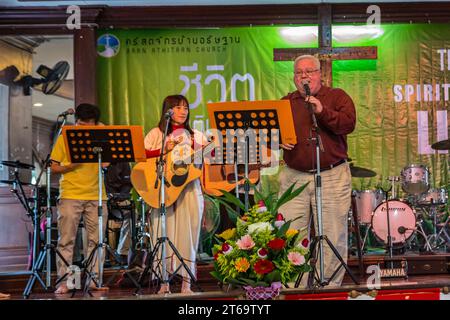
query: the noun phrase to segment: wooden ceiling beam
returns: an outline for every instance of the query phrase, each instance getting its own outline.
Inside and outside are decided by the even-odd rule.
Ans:
[[[177,27],[181,28],[194,27],[216,27],[239,26],[310,24],[315,24],[318,18],[317,14],[319,4],[297,4],[291,5],[191,6],[125,7],[91,6],[81,6],[82,12],[82,23],[103,28],[158,28]],[[30,31],[30,34],[45,33],[73,33],[73,30],[68,30],[65,25],[67,19],[66,6],[59,6],[55,7],[0,7],[0,33],[17,34],[24,31]],[[450,2],[424,2],[422,3],[383,3],[377,4],[381,10],[381,23],[450,23]],[[369,15],[366,11],[369,4],[332,4],[332,24],[343,23],[349,24],[366,22]]]

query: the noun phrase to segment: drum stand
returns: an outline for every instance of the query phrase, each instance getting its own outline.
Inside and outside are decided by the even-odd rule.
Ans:
[[[148,227],[146,212],[146,204],[142,197],[138,197],[138,202],[140,203],[141,213],[139,225],[136,238],[137,236],[136,244],[137,248],[135,249],[148,249],[148,251],[151,251],[152,245],[152,241],[151,236],[149,232],[147,232],[146,227]],[[149,248],[144,248],[146,247],[146,243],[145,239],[148,239],[149,243]]]
[[[36,280],[37,279],[45,290],[47,291],[52,288],[51,283],[51,253],[54,252],[64,263],[67,268],[71,267],[69,264],[61,254],[54,244],[51,243],[51,234],[52,214],[51,205],[50,168],[50,163],[48,158],[46,167],[47,177],[47,197],[46,220],[46,245],[40,253],[33,265],[32,275],[29,280],[24,290],[23,295],[26,300],[29,297]],[[39,274],[43,269],[44,261],[46,265],[46,284],[44,284]],[[70,274],[67,272],[61,278],[56,281],[55,286],[66,278]]]
[[[132,269],[136,268],[143,269],[145,268],[144,263],[147,257],[151,252],[153,246],[151,236],[149,231],[151,227],[148,222],[148,217],[146,211],[146,204],[142,197],[139,197],[137,201],[140,203],[141,215],[140,215],[138,224],[135,228],[136,232],[135,239],[135,246],[132,251],[133,251],[133,255],[130,260],[129,268]]]
[[[366,229],[362,244],[361,249],[361,251],[363,251],[365,247],[365,246],[368,236],[370,229],[371,228],[370,225],[366,225]]]
[[[122,223],[124,223],[125,219],[128,219],[130,224],[131,240],[131,245],[132,251],[131,255],[132,257],[129,264],[125,265],[116,250],[108,249],[109,254],[113,253],[114,260],[119,263],[119,267],[117,271],[108,279],[106,283],[106,288],[116,278],[117,274],[121,272],[122,275],[120,279],[122,279],[126,276],[131,280],[135,287],[139,287],[139,285],[135,279],[130,273],[132,271],[130,267],[131,263],[136,257],[135,252],[136,242],[135,219],[135,205],[133,201],[134,200],[126,199],[130,204],[115,206],[120,211],[122,219]],[[128,211],[129,218],[125,217],[124,211]],[[116,283],[122,282],[120,280]],[[106,246],[110,246],[107,243]],[[109,206],[112,207],[111,203]]]
[[[433,233],[428,236],[425,235],[426,247],[427,251],[433,251],[437,250],[448,242],[450,241],[450,238],[448,234],[445,229],[450,220],[450,214],[440,228],[438,233],[438,223],[437,219],[438,217],[438,213],[437,206],[440,205],[432,202],[430,206],[430,214],[424,209],[431,218],[432,216]],[[443,233],[446,237],[446,239],[442,237]]]
[[[70,266],[66,259],[62,255],[55,245],[51,243],[51,228],[52,220],[51,197],[51,165],[50,152],[43,164],[46,171],[46,186],[47,190],[46,205],[46,243],[43,249],[39,254],[39,256],[35,259],[33,261],[32,275],[27,283],[23,293],[24,298],[27,299],[30,295],[35,283],[36,279],[39,281],[43,288],[47,291],[52,288],[51,283],[51,262],[52,252],[62,260],[68,271],[61,278],[56,281],[55,286],[66,278],[74,270],[69,268]],[[42,170],[36,182],[36,189],[34,214],[35,224],[34,247],[39,247],[37,234],[40,227],[35,225],[39,223],[39,210],[40,208],[38,184],[44,171]],[[55,136],[50,149],[52,149],[54,144],[59,137],[67,119],[65,114],[63,120]],[[39,274],[43,270],[44,262],[46,266],[46,281],[45,285]],[[35,258],[36,250],[32,255]]]

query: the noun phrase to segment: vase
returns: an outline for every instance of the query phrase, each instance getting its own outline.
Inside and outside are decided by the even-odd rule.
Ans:
[[[243,289],[245,290],[246,294],[246,298],[249,300],[270,300],[275,298],[280,295],[281,287],[282,287],[281,282],[274,282],[268,287],[256,286],[258,287],[248,286],[244,286]]]

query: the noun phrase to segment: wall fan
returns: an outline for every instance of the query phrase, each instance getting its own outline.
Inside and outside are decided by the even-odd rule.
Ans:
[[[31,94],[31,88],[42,85],[42,92],[47,95],[54,94],[60,87],[67,76],[70,68],[69,63],[65,61],[61,61],[56,63],[54,67],[50,68],[44,65],[40,65],[36,72],[43,78],[35,78],[29,75],[24,76],[15,83],[23,86],[23,93],[27,96]]]

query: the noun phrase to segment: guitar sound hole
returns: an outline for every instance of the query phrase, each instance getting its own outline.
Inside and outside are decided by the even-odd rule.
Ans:
[[[185,163],[181,161],[177,161],[173,163],[172,169],[174,173],[174,174],[179,175],[183,175],[187,173],[188,169],[188,165]]]

